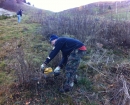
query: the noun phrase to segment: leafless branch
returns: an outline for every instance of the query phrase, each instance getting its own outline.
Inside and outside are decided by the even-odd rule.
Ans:
[[[104,76],[107,76],[101,72],[97,69],[93,67],[93,66],[88,63],[86,64],[91,67],[93,69],[99,73]]]

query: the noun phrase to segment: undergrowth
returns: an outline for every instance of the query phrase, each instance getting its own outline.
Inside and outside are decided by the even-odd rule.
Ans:
[[[22,23],[18,24],[16,17],[7,19],[1,20],[0,27],[0,87],[0,104],[3,105],[30,105],[42,105],[40,104],[49,105],[126,105],[130,102],[128,97],[130,92],[129,75],[130,64],[129,60],[130,55],[129,50],[129,31],[127,31],[129,28],[129,23],[116,21],[118,22],[113,23],[112,21],[106,21],[102,20],[96,23],[95,19],[88,17],[84,18],[85,15],[81,16],[77,15],[73,16],[64,14],[55,14],[51,13],[43,15],[43,11],[39,10],[37,11],[32,11],[34,17],[23,15]],[[57,90],[63,85],[64,77],[64,67],[60,76],[55,78],[52,77],[45,79],[43,75],[40,70],[40,66],[48,55],[52,48],[48,42],[48,37],[47,33],[50,31],[62,36],[77,38],[83,41],[87,47],[87,53],[81,61],[80,65],[77,71],[78,79],[78,84],[75,84],[74,88],[69,93],[61,94]],[[60,52],[48,66],[54,69],[57,65],[62,56]],[[83,24],[79,24],[84,22],[88,23],[87,25]],[[58,21],[60,23],[57,23],[57,19],[62,19]],[[67,21],[63,21],[67,19],[70,19]],[[81,25],[82,29],[79,28]],[[94,36],[96,33],[96,37]],[[126,35],[124,38],[124,34]],[[42,18],[39,17],[42,16]]]

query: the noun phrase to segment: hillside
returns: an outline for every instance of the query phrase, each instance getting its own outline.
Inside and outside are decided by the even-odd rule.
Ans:
[[[91,15],[95,17],[100,19],[100,18],[102,19],[103,18],[107,19],[105,18],[110,19],[115,19],[119,18],[121,21],[122,17],[124,20],[124,18],[128,18],[130,17],[129,14],[129,7],[130,1],[119,1],[115,2],[99,2],[93,3],[86,5],[76,8],[66,10],[60,13],[67,14],[85,14],[86,16],[89,15],[89,16]]]
[[[18,4],[14,5],[19,8],[11,8],[12,6],[7,10],[14,11],[22,7],[24,9],[22,18],[22,22],[18,25],[16,16],[9,18],[2,18],[0,21],[0,105],[129,105],[130,103],[130,37],[130,32],[129,11],[128,13],[129,7],[128,2],[118,2],[118,9],[115,2],[111,3],[101,2],[103,3],[97,3],[86,5],[82,7],[66,10],[58,13],[54,13],[50,11],[43,10],[32,7],[25,4]],[[60,76],[56,78],[51,77],[46,80],[43,77],[43,75],[40,70],[40,66],[47,56],[51,49],[50,43],[48,42],[49,38],[48,33],[53,33],[62,36],[76,38],[82,41],[87,47],[87,53],[82,60],[77,72],[78,74],[78,84],[71,90],[73,91],[63,94],[58,93],[58,89],[62,84],[63,79],[64,81],[64,69]],[[59,62],[61,58],[61,54],[58,54],[48,66],[49,67],[55,68]]]

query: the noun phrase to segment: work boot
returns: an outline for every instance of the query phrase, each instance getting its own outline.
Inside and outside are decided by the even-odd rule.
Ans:
[[[65,93],[64,89],[62,88],[60,88],[58,89],[59,93]]]
[[[71,91],[72,87],[68,85],[66,85],[63,87],[65,92],[67,92]]]
[[[68,85],[64,85],[62,89],[61,87],[59,90],[60,93],[63,93],[68,92],[72,90],[72,87]]]
[[[60,72],[54,72],[54,77],[56,77],[60,75]]]

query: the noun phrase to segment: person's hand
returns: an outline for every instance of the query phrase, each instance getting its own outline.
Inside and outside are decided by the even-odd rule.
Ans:
[[[42,64],[40,68],[43,73],[44,73],[44,72],[46,65],[47,64]]]
[[[58,65],[54,70],[54,76],[56,76],[60,75],[60,67]]]

